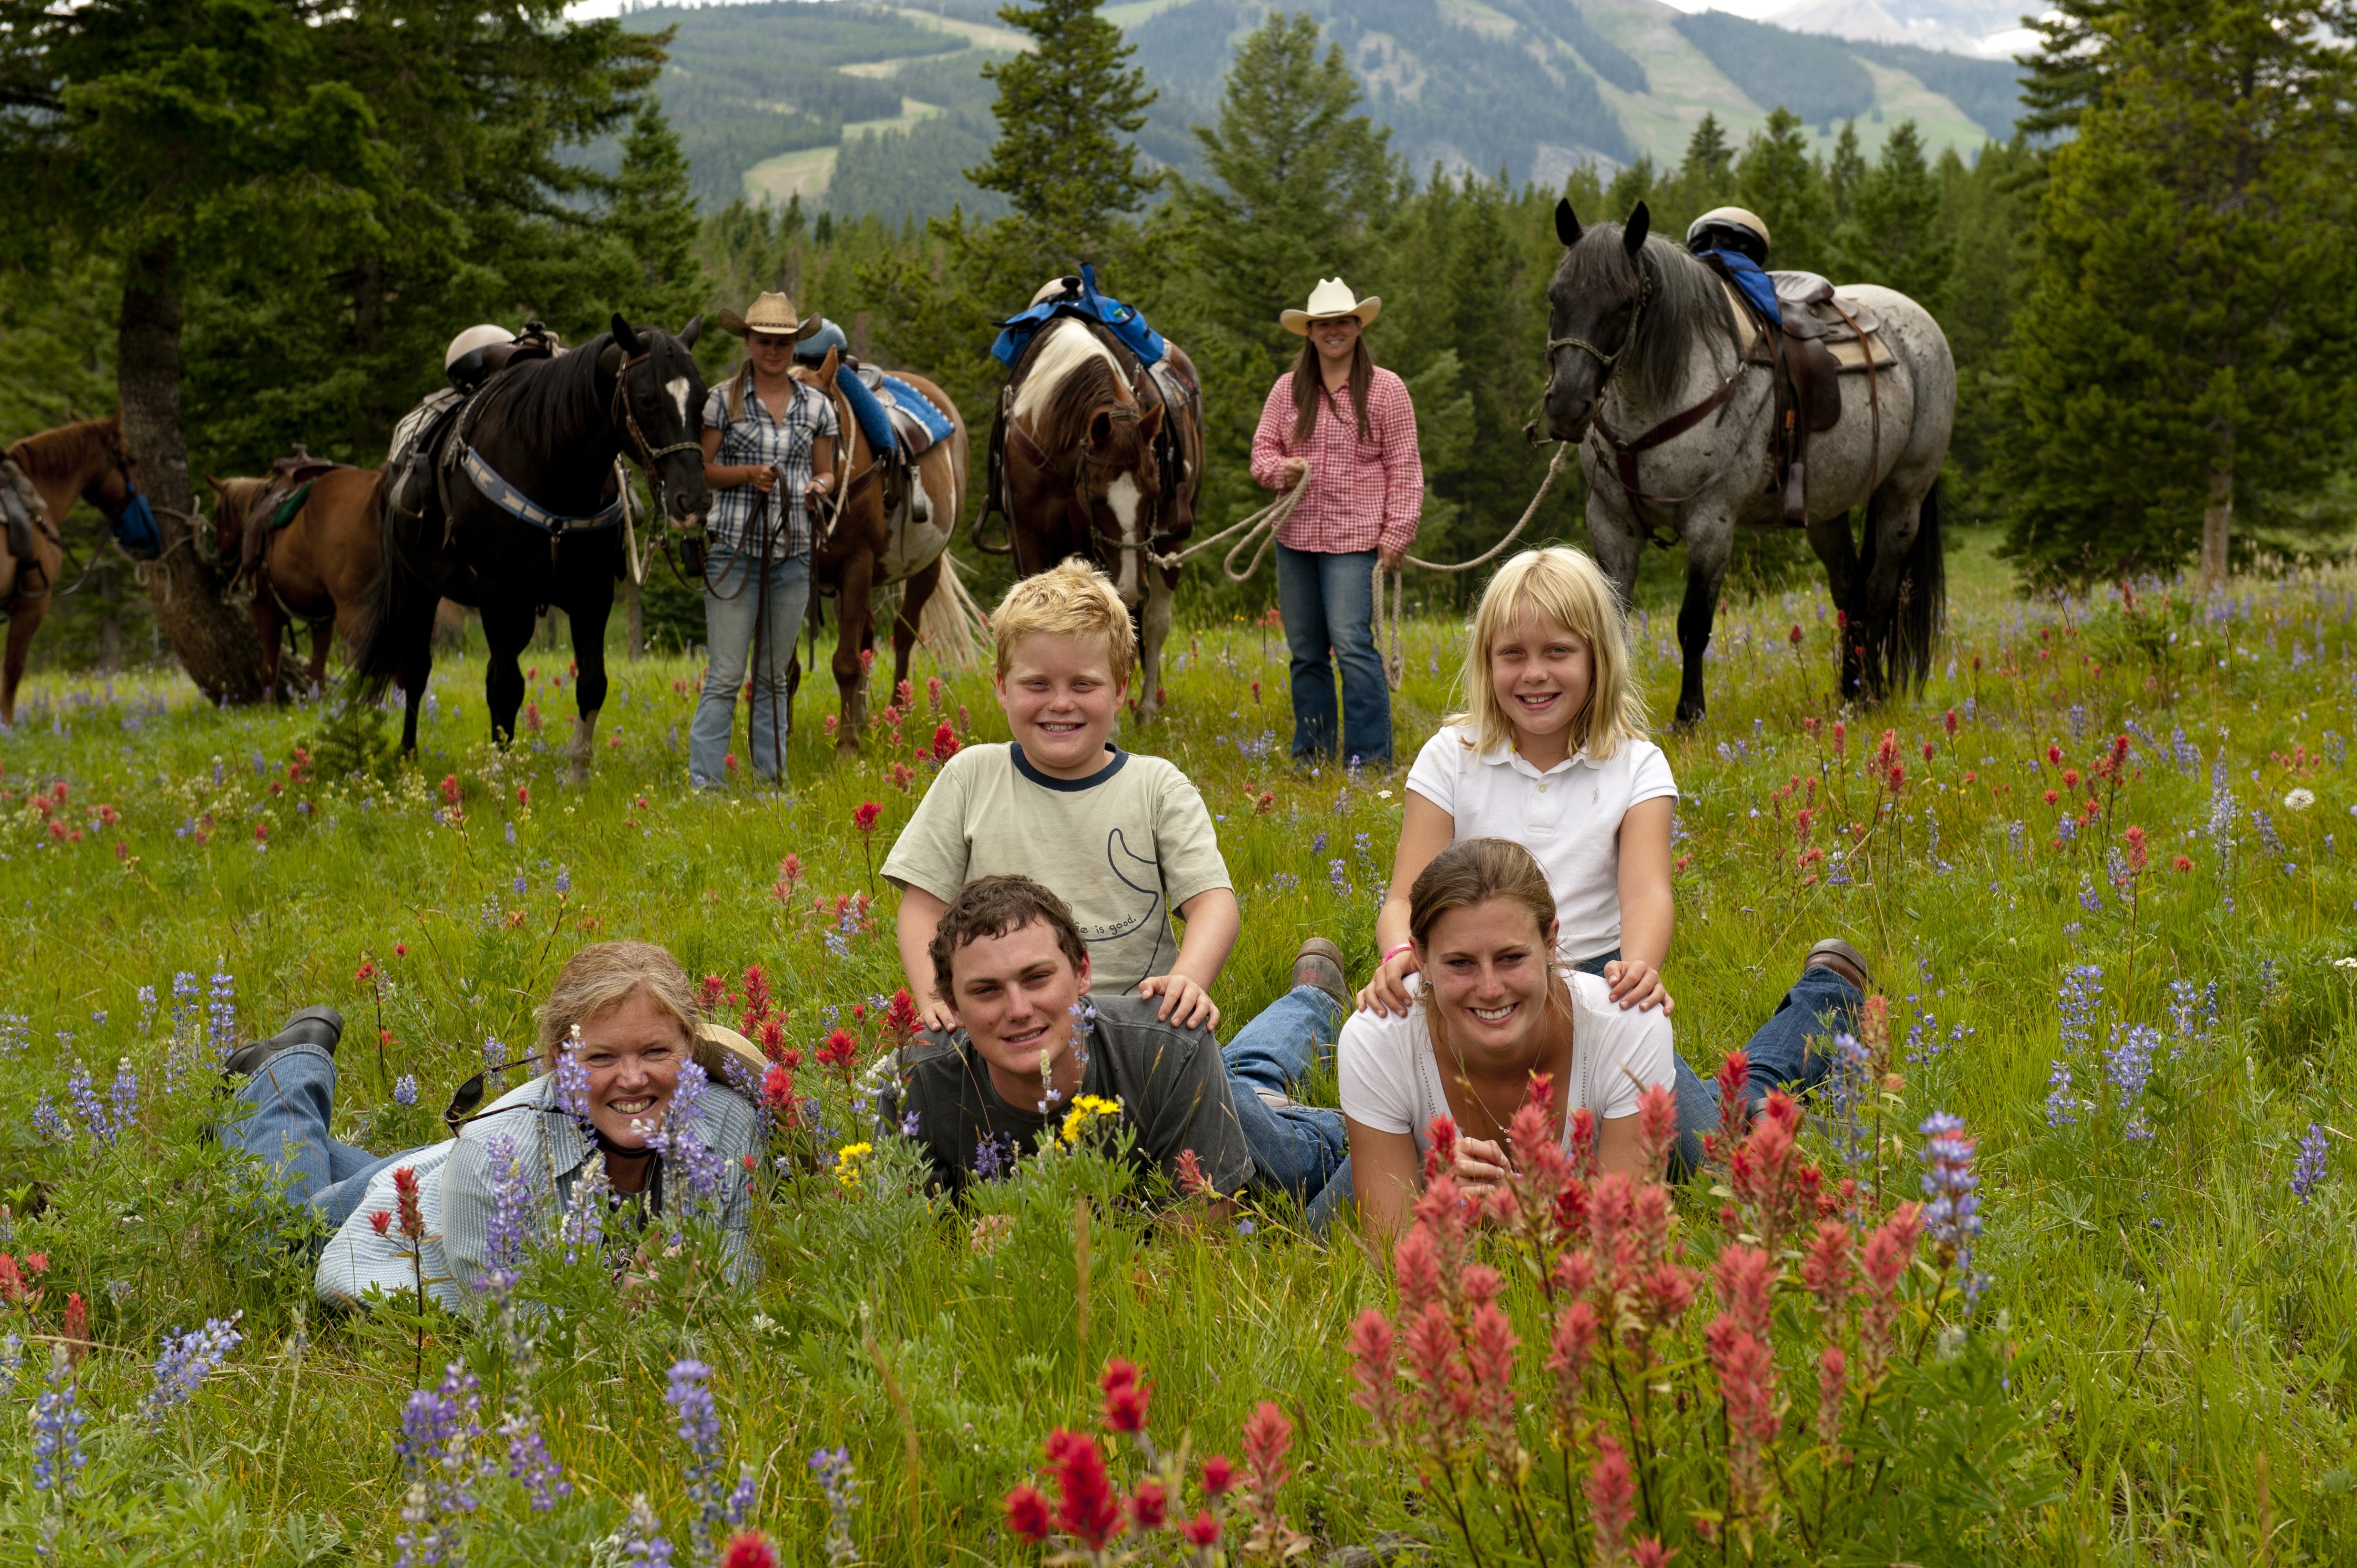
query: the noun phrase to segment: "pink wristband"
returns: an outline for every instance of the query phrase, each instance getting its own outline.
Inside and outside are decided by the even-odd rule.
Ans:
[[[1403,952],[1412,950],[1413,942],[1403,942],[1385,951],[1379,960],[1379,965],[1387,964],[1390,959]]]

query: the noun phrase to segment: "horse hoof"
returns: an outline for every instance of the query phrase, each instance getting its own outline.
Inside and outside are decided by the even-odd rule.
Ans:
[[[836,759],[840,762],[855,761],[860,755],[860,748],[856,741],[843,740],[837,743],[835,749]]]
[[[567,776],[568,783],[576,788],[585,786],[590,781],[591,770],[589,766],[583,762],[576,762],[569,765]]]

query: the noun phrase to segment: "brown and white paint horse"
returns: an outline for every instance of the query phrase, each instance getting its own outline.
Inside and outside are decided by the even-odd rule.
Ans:
[[[1168,389],[1080,320],[1059,317],[1041,329],[1024,359],[1006,428],[1003,506],[1010,520],[1012,549],[1019,575],[1032,575],[1076,554],[1105,569],[1132,614],[1141,650],[1133,698],[1141,718],[1152,719],[1161,709],[1160,656],[1170,628],[1172,598],[1179,570],[1173,553],[1192,528],[1192,504],[1200,482],[1202,438],[1199,401],[1189,392]],[[1157,449],[1166,419],[1176,419],[1179,458],[1168,478]],[[1166,358],[1189,389],[1200,384],[1185,352],[1168,344]]]
[[[47,516],[34,518],[34,560],[21,564],[0,537],[0,610],[8,620],[5,663],[0,663],[0,725],[14,726],[18,689],[33,636],[48,613],[63,562],[63,545],[59,525],[78,498],[87,500],[112,521],[132,499],[132,460],[116,418],[81,421],[27,437],[5,451],[39,492]]]

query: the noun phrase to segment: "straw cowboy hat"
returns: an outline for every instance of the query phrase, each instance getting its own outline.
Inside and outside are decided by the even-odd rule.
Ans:
[[[800,320],[793,300],[782,292],[767,292],[760,294],[743,316],[723,308],[716,317],[724,330],[744,338],[752,334],[783,337],[797,342],[818,330],[823,319],[818,313]]]
[[[1363,326],[1372,324],[1379,314],[1383,304],[1379,296],[1358,297],[1340,277],[1320,280],[1308,296],[1306,310],[1282,310],[1279,320],[1284,328],[1296,335],[1307,336],[1313,321],[1354,316]]]

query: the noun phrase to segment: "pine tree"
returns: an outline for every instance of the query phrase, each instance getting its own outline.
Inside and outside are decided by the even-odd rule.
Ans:
[[[2204,587],[2223,580],[2235,509],[2284,520],[2341,467],[2352,418],[2347,394],[2352,203],[2343,168],[2352,69],[2328,8],[2300,0],[2174,0],[2171,5],[2115,5],[2091,36],[2066,15],[2046,29],[2052,80],[2085,91],[2049,95],[2055,113],[2075,113],[2077,135],[2050,154],[2024,296],[2011,332],[2012,408],[2019,427],[2002,453],[2008,490],[2017,498],[2007,548],[2031,573],[2074,578],[2179,564],[2197,542]],[[2086,45],[2093,57],[2050,58]]]
[[[605,222],[606,231],[629,260],[631,282],[615,300],[614,306],[635,323],[657,325],[673,331],[707,306],[708,285],[694,253],[698,223],[691,188],[689,162],[658,100],[651,93],[640,102],[623,143],[621,166]]]
[[[1854,195],[1867,176],[1867,166],[1861,152],[1854,116],[1844,121],[1827,171],[1827,186],[1836,220],[1849,218]],[[1910,121],[1907,125],[1911,138],[1912,131]]]
[[[982,74],[998,87],[994,110],[1000,134],[986,164],[965,174],[976,186],[1006,195],[1036,244],[1075,261],[1104,245],[1115,218],[1136,211],[1162,183],[1159,172],[1142,169],[1132,136],[1146,122],[1145,109],[1156,99],[1140,69],[1125,66],[1135,50],[1099,12],[1102,0],[1041,0],[1035,5],[1006,5],[997,15],[1038,41],[1033,51],[983,66]]]
[[[1893,126],[1872,169],[1855,175],[1848,218],[1835,231],[1831,247],[1835,266],[1846,281],[1876,283],[1896,289],[1937,314],[1944,308],[1955,264],[1956,242],[1941,222],[1941,190],[1925,159],[1916,124],[1910,118]],[[1842,160],[1837,150],[1835,165],[1838,171]]]
[[[1808,138],[1802,120],[1781,106],[1770,113],[1764,127],[1751,135],[1735,166],[1737,199],[1768,224],[1772,239],[1772,263],[1783,269],[1824,271],[1834,225],[1832,203],[1822,167],[1808,152]]]
[[[1312,17],[1273,13],[1236,50],[1214,125],[1194,127],[1206,168],[1218,184],[1181,186],[1177,207],[1190,236],[1203,317],[1282,356],[1296,341],[1277,325],[1278,312],[1297,304],[1318,276],[1365,274],[1352,268],[1367,230],[1394,201],[1403,173],[1388,148],[1388,134],[1360,110],[1361,91],[1338,45],[1318,54],[1319,28]]]

